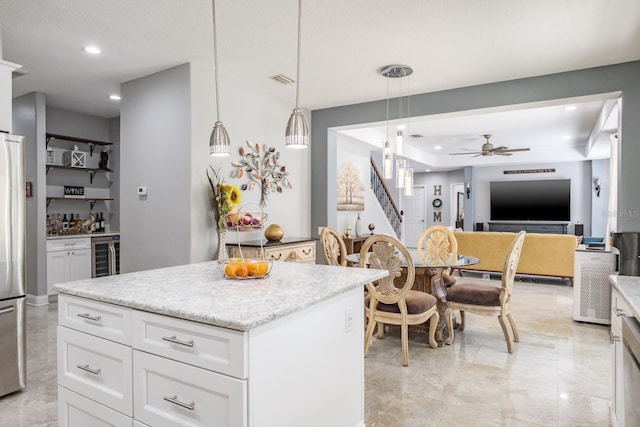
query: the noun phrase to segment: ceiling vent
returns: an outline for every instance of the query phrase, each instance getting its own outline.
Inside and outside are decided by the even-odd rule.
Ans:
[[[279,75],[272,76],[271,78],[276,81],[283,84],[291,84],[295,82],[296,81],[287,76],[282,74],[277,74]]]
[[[411,138],[423,138],[424,136],[424,135],[418,133],[409,135]]]

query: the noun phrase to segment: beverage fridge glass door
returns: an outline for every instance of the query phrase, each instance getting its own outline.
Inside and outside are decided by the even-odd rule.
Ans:
[[[119,235],[115,235],[96,238],[97,237],[92,238],[92,277],[101,277],[110,275],[119,274],[120,270],[120,262],[119,257],[120,253],[119,242]]]

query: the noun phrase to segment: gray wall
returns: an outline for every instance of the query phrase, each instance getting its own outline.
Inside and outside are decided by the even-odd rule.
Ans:
[[[640,156],[640,81],[640,61],[529,78],[429,93],[411,96],[411,116],[421,116],[524,103],[616,92],[622,91],[620,134],[621,154],[618,199],[618,231],[640,231],[640,193],[637,189],[637,184],[640,180],[640,170],[636,163]],[[334,197],[335,179],[329,159],[336,159],[336,141],[329,129],[334,127],[382,121],[386,120],[386,100],[312,111],[311,123],[312,149],[312,174],[314,178],[311,184],[312,204],[311,215],[311,233],[318,227],[331,222],[328,217],[334,214],[329,203]],[[392,113],[391,120],[397,119],[394,108],[389,108]],[[465,180],[470,179],[465,170]]]
[[[13,133],[25,136],[25,178],[27,182],[32,182],[32,197],[26,199],[26,263],[25,267],[26,289],[29,304],[47,304],[46,265],[46,178],[44,173],[45,167],[45,126],[46,120],[45,97],[40,93],[32,93],[12,99]]]
[[[190,261],[191,172],[190,91],[190,70],[187,64],[122,84],[121,90],[122,96],[120,134],[121,138],[120,157],[121,173],[120,180],[120,220],[122,239],[121,272],[128,272],[184,264]],[[148,187],[148,196],[138,196],[136,189],[141,186]]]

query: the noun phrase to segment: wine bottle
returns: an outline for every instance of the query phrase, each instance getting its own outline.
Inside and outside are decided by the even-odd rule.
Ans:
[[[68,229],[69,227],[69,222],[67,218],[66,213],[65,213],[62,220],[62,228],[64,229]]]
[[[106,223],[105,221],[103,212],[101,212],[100,215],[100,227],[102,232],[106,231]]]
[[[46,223],[46,230],[47,236],[50,236],[51,234],[52,229],[51,224],[51,218],[50,214],[47,214]]]
[[[74,227],[76,224],[76,220],[74,218],[74,214],[72,213],[70,214],[69,227]]]

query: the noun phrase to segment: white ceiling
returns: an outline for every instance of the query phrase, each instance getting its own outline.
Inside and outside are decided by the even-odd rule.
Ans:
[[[420,93],[631,61],[640,59],[640,2],[636,0],[549,0],[527,1],[500,0],[466,1],[405,0],[401,2],[384,0],[303,0],[300,105],[310,110],[387,98],[387,83],[378,70],[392,63],[410,64],[415,71],[410,80],[410,93]],[[213,61],[211,2],[207,0],[46,0],[0,0],[0,18],[3,60],[21,64],[27,74],[14,79],[14,97],[38,90],[46,95],[48,105],[108,118],[120,115],[118,104],[108,99],[124,82],[190,61],[210,65]],[[231,78],[275,98],[295,104],[295,85],[282,86],[269,78],[279,72],[295,78],[297,1],[293,0],[216,0],[217,11],[220,85]],[[566,145],[573,153],[586,144],[604,102],[595,100],[579,100],[587,103],[569,114],[557,106],[535,106],[536,110],[497,112],[461,117],[444,117],[410,122],[410,132],[426,135],[416,143],[424,150],[425,165],[433,155],[432,146],[439,141],[451,149],[481,147],[483,133],[492,133],[494,145],[530,146],[533,151],[501,160],[535,155],[534,147],[542,143],[553,146],[556,159],[567,158],[559,150]],[[98,44],[104,54],[94,58],[80,51],[85,44]],[[446,153],[435,163],[446,165],[454,160],[470,162],[470,156],[450,156]],[[554,139],[565,134],[573,136],[569,142]]]

